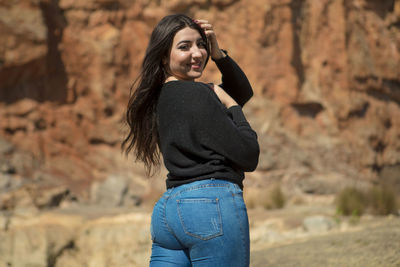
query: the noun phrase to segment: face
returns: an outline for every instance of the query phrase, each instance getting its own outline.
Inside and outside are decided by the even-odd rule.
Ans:
[[[171,76],[166,80],[176,79],[193,81],[201,76],[204,68],[207,57],[206,44],[197,30],[187,27],[177,32],[173,40],[169,57],[165,59],[167,67],[167,71]]]

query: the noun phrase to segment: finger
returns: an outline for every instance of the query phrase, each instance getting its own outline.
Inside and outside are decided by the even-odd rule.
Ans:
[[[207,24],[210,22],[207,20],[200,19],[196,19],[193,21],[199,24]]]
[[[212,24],[201,24],[200,27],[206,30],[212,30],[213,28]]]
[[[213,30],[207,30],[205,31],[204,32],[207,37],[213,37],[215,34]]]

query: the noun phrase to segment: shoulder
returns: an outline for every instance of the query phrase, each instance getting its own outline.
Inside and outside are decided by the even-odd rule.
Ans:
[[[171,101],[175,102],[179,102],[183,101],[188,102],[197,102],[209,101],[213,99],[212,90],[207,84],[201,82],[187,81],[170,81],[172,82],[165,83],[161,89],[159,101],[160,104],[166,101],[171,103]]]
[[[224,107],[217,96],[207,84],[199,82],[183,81],[173,81],[165,84],[161,89],[160,98],[159,96],[157,107],[158,112],[161,116],[175,114],[181,114],[178,116],[211,116],[211,114],[224,110]]]
[[[194,90],[194,89],[202,91],[209,88],[206,84],[200,82],[190,81],[186,81],[179,80],[175,81],[172,81],[165,83],[161,89],[161,93],[169,92],[173,92],[177,91],[181,92],[190,91]]]

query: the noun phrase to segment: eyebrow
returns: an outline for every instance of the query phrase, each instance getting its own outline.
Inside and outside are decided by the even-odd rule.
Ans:
[[[183,40],[179,42],[176,44],[178,45],[182,43],[190,43],[193,41],[187,40]],[[204,41],[201,37],[197,39],[196,42],[199,41]]]
[[[177,43],[177,45],[178,45],[182,43],[189,43],[192,41],[187,40],[183,40]]]

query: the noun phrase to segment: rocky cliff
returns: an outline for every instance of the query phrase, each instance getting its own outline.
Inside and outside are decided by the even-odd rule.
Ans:
[[[118,184],[116,191],[121,195],[112,204],[138,203],[151,193],[151,184],[157,184],[158,191],[163,188],[164,171],[151,180],[145,180],[142,166],[122,156],[119,146],[126,128],[122,122],[131,84],[137,74],[152,27],[166,14],[181,12],[196,18],[207,18],[214,23],[220,43],[245,70],[255,90],[255,98],[244,108],[249,120],[258,133],[262,151],[258,170],[247,177],[247,187],[262,187],[279,181],[287,191],[296,194],[333,194],[343,185],[386,181],[398,184],[400,173],[400,0],[303,0],[239,1],[235,0],[155,1],[101,0],[76,1],[70,0],[1,0],[0,5],[0,169],[3,210],[18,205],[19,198],[9,193],[25,190],[37,207],[57,206],[66,195],[75,200],[96,202],[96,195],[107,194],[98,191],[106,181]],[[219,78],[216,67],[210,64],[202,80],[218,82]],[[55,193],[44,197],[41,188]]]
[[[131,85],[137,74],[151,30],[162,16],[172,13],[185,13],[195,18],[206,18],[214,24],[220,43],[247,73],[256,94],[244,109],[259,138],[261,149],[260,164],[255,172],[247,175],[245,185],[248,195],[266,194],[271,185],[280,184],[285,194],[294,200],[326,200],[346,185],[367,186],[373,183],[387,183],[400,192],[400,0],[267,0],[261,1],[239,0],[162,0],[154,1],[134,0],[0,0],[0,264],[8,266],[143,266],[147,264],[150,243],[149,234],[149,210],[145,208],[157,198],[164,188],[165,169],[152,178],[145,178],[142,165],[124,157],[120,150],[120,142],[126,130],[123,119]],[[220,77],[215,66],[210,62],[203,81],[219,82]],[[256,230],[252,225],[252,242],[261,242],[265,227]]]

